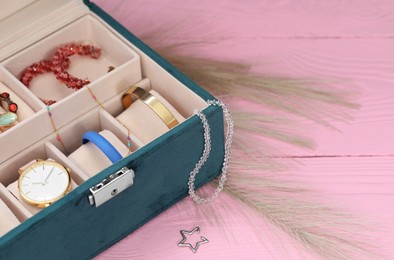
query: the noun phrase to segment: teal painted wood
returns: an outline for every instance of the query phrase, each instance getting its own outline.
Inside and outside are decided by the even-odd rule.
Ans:
[[[0,259],[89,259],[96,255],[126,236],[189,194],[187,185],[189,174],[201,155],[204,145],[202,125],[198,117],[194,116],[134,153],[101,172],[78,187],[65,197],[26,221],[0,239]],[[217,107],[209,107],[203,111],[207,116],[211,127],[212,149],[211,156],[197,177],[196,187],[200,187],[215,178],[220,172],[224,154],[224,136],[223,117],[221,109]],[[134,185],[98,208],[90,205],[87,198],[90,193],[88,189],[124,166],[134,169],[136,173]],[[85,1],[91,10],[101,17],[133,44],[143,51],[175,77],[205,100],[215,98],[184,75],[95,5]]]

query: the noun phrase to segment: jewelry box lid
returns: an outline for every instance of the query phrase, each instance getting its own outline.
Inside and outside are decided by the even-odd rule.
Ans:
[[[1,0],[0,3],[1,3],[0,16],[0,21],[13,14],[36,1],[38,0],[19,0],[13,1]]]
[[[83,0],[15,0],[11,1],[7,0],[0,0],[1,7],[0,10],[0,61],[2,61],[56,30],[79,17],[88,12],[87,6],[83,4]]]

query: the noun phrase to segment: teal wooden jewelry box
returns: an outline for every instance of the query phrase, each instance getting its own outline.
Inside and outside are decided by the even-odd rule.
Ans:
[[[203,128],[200,119],[193,114],[194,109],[202,109],[208,119],[211,129],[212,150],[209,159],[197,177],[196,188],[200,187],[213,179],[220,173],[224,154],[224,131],[222,110],[218,107],[208,106],[205,101],[215,98],[180,72],[96,5],[88,1],[26,0],[29,6],[20,9],[15,15],[3,17],[0,27],[1,42],[0,47],[0,81],[6,85],[33,110],[31,117],[27,116],[14,127],[0,135],[0,197],[22,222],[0,238],[0,259],[90,259],[128,235],[159,214],[188,195],[188,182],[189,174],[201,156],[204,146]],[[111,122],[116,123],[115,117],[121,113],[120,97],[131,85],[141,83],[158,92],[174,107],[185,120],[174,128],[154,138],[145,138],[143,128],[132,146],[133,152],[120,161],[92,176],[81,174],[75,177],[78,187],[58,201],[34,215],[21,208],[16,199],[8,193],[7,186],[18,178],[17,168],[37,157],[53,157],[54,150],[65,153],[58,158],[66,160],[67,153],[57,140],[46,106],[40,103],[39,99],[18,81],[22,69],[35,61],[46,58],[55,46],[74,41],[88,41],[101,47],[106,59],[116,65],[114,71],[104,75],[93,75],[96,71],[89,72],[94,79],[89,86],[94,95],[104,104],[105,110],[98,106],[87,89],[65,94],[64,98],[51,107],[51,113],[67,150],[74,151],[81,145],[81,135],[88,130],[97,131],[112,127]],[[132,169],[135,174],[132,186],[114,196],[102,205],[96,207],[89,202],[90,189],[124,167]],[[12,29],[8,27],[21,17],[25,18],[24,24]],[[33,14],[35,10],[47,14],[38,21],[36,16],[28,17],[27,13]],[[121,139],[125,131],[118,127],[113,131]],[[78,172],[81,168],[74,165]]]

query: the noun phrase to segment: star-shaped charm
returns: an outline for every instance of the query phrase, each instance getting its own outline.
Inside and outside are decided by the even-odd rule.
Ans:
[[[185,242],[187,239],[185,235],[186,234],[192,235],[195,232],[200,233],[200,229],[199,227],[195,227],[192,231],[181,230],[180,232],[183,238],[178,244],[179,247],[189,247],[195,254],[201,244],[204,244],[209,242],[209,240],[202,236],[200,237],[201,241],[198,241],[194,247],[189,243],[185,243]]]

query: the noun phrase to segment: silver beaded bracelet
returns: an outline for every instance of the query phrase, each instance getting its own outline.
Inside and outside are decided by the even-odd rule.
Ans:
[[[208,121],[206,117],[201,110],[196,110],[195,114],[200,117],[204,130],[204,148],[203,153],[195,167],[190,173],[188,185],[189,189],[189,194],[193,201],[198,204],[204,204],[209,203],[215,200],[223,189],[227,178],[227,172],[231,155],[231,147],[233,139],[234,126],[234,122],[232,118],[231,114],[228,108],[222,101],[216,100],[209,100],[207,103],[210,105],[219,106],[222,108],[225,120],[227,124],[227,130],[225,140],[225,151],[221,177],[220,178],[218,186],[214,192],[210,197],[203,198],[198,195],[195,190],[195,178],[198,173],[209,157],[211,149],[211,142],[210,129]]]

